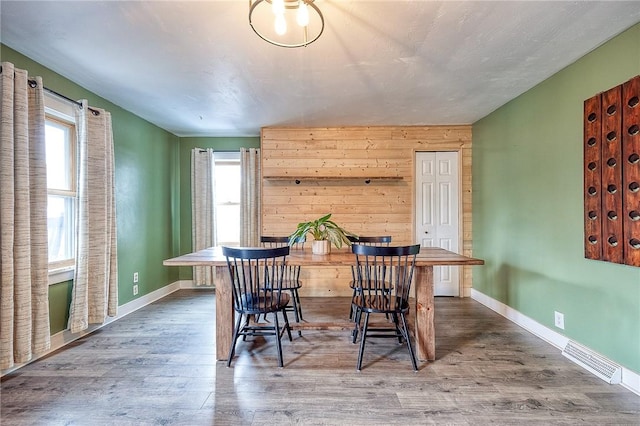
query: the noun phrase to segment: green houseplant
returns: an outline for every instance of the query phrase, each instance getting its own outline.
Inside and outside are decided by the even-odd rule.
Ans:
[[[324,254],[328,253],[332,244],[337,248],[341,248],[343,244],[350,245],[349,236],[358,238],[356,235],[347,231],[331,220],[331,213],[312,221],[299,223],[296,230],[289,236],[289,244],[291,245],[297,242],[306,240],[306,235],[311,234],[314,239],[312,250],[314,254]]]

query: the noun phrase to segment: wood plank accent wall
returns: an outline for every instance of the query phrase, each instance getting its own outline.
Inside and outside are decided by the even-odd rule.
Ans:
[[[381,127],[294,128],[263,128],[261,134],[262,182],[262,235],[290,235],[299,222],[312,220],[330,212],[338,224],[357,235],[391,235],[395,244],[410,244],[414,243],[415,165],[415,151],[460,151],[461,188],[460,235],[463,255],[471,255],[472,196],[471,191],[471,126],[387,126]],[[303,272],[303,296],[350,296],[348,285],[351,275],[349,268],[319,268]],[[471,267],[466,267],[462,270],[460,296],[471,296]]]

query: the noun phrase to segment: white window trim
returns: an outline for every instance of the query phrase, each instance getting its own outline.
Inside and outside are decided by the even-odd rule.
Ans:
[[[53,94],[45,92],[45,113],[64,121],[75,123],[75,118],[74,105],[71,101],[64,100]],[[73,279],[75,274],[75,265],[71,266],[67,266],[49,269],[48,278],[48,284],[52,285],[68,281]]]
[[[214,151],[214,162],[217,164],[222,164],[226,163],[235,164],[240,166],[241,162],[241,155],[240,151]],[[240,202],[227,202],[223,203],[216,203],[216,205],[225,206],[240,206]],[[233,242],[218,241],[218,244],[232,246],[239,246],[239,241]]]
[[[61,269],[49,270],[48,280],[48,284],[52,285],[68,281],[73,279],[75,274],[75,265],[70,267],[62,268]]]
[[[217,162],[240,162],[240,151],[214,151],[214,161]]]
[[[62,100],[58,97],[45,91],[45,112],[49,114],[59,118],[65,121],[74,122],[75,124],[75,118],[74,105],[71,101]]]

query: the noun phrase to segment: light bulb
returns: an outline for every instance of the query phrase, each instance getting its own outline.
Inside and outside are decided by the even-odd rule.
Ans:
[[[283,14],[280,14],[276,16],[275,23],[275,32],[279,35],[283,35],[285,34],[287,30],[287,26],[286,21]]]
[[[285,5],[284,0],[272,0],[272,9],[273,13],[277,16],[279,15],[283,15],[285,12]]]
[[[309,24],[309,13],[307,4],[303,1],[301,0],[298,8],[297,15],[297,21],[298,25],[305,27]]]

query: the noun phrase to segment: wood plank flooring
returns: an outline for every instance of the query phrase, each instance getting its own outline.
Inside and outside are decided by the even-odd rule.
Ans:
[[[436,298],[437,361],[420,363],[418,372],[412,371],[406,347],[391,339],[368,340],[362,372],[355,371],[358,347],[350,342],[350,330],[304,330],[300,338],[295,332],[293,342],[283,341],[285,368],[278,368],[273,337],[239,343],[231,369],[214,360],[214,294],[210,291],[182,290],[119,320],[53,354],[4,377],[1,384],[1,425],[221,425],[342,424],[407,425],[443,424],[462,425],[640,425],[640,397],[618,385],[609,385],[561,356],[560,351],[470,299]],[[348,298],[302,298],[305,318],[316,321],[348,315]]]

